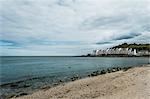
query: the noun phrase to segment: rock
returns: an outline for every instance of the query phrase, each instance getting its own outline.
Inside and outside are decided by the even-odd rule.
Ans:
[[[117,67],[116,70],[119,71],[122,69],[119,67]]]
[[[104,70],[102,70],[100,74],[106,74],[106,71]]]
[[[91,74],[89,74],[88,77],[91,77]]]
[[[112,72],[115,72],[117,70],[114,68],[113,67]]]
[[[11,84],[10,87],[18,87],[18,85],[16,84]]]
[[[28,84],[26,84],[22,87],[27,88],[25,87],[30,87],[32,85]]]
[[[95,73],[91,73],[91,76],[96,76],[96,74]]]
[[[108,73],[111,73],[112,71],[109,67],[107,70]]]
[[[18,95],[16,95],[16,97],[25,96],[23,95],[28,95],[28,93],[23,93],[25,92],[21,93]]]
[[[41,87],[41,89],[47,90],[51,88],[52,87],[48,86],[44,85],[46,86]]]
[[[96,73],[94,72],[90,74],[92,75],[90,76],[96,76]]]
[[[58,83],[53,83],[53,85],[58,85]]]
[[[95,76],[99,75],[99,71],[94,71],[93,74],[92,72],[90,76]]]
[[[132,67],[125,67],[124,66],[123,71],[126,71]]]
[[[78,74],[77,74],[70,79],[73,81],[74,81],[80,78]]]
[[[15,94],[11,94],[11,95],[6,96],[9,98],[15,98],[17,96]]]
[[[59,82],[64,82],[61,80],[59,80]]]
[[[22,93],[19,95],[23,96],[24,95],[28,95],[28,93]]]

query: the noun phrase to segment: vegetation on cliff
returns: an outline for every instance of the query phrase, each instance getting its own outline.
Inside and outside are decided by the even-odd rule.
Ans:
[[[117,46],[111,47],[114,48],[131,48],[139,50],[146,50],[150,51],[150,44],[135,44],[137,43],[130,44],[124,43],[122,44]]]

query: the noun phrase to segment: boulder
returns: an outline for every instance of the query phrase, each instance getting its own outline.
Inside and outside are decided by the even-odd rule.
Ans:
[[[100,74],[106,74],[106,71],[104,70],[102,70]]]

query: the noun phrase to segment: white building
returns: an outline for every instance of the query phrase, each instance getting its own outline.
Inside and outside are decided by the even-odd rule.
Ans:
[[[137,52],[135,48],[133,52],[135,53],[132,55],[137,55]]]
[[[150,52],[146,50],[137,51],[136,49],[128,48],[114,48],[116,49],[109,48],[111,49],[101,50],[93,50],[93,51],[92,55],[96,56],[107,55],[134,55],[139,56],[146,55],[150,55]]]

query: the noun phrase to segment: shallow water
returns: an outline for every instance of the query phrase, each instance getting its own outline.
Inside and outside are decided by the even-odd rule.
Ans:
[[[139,65],[148,64],[149,62],[149,58],[147,57],[1,57],[1,61],[0,68],[1,69],[0,74],[0,81],[1,79],[0,85],[4,85],[5,83],[5,86],[1,87],[1,94],[16,93],[26,91],[30,92],[31,90],[35,90],[40,88],[45,85],[51,85],[58,82],[59,81],[65,81],[63,82],[69,81],[69,78],[77,74],[81,77],[86,77],[89,73],[93,72],[92,71],[105,69],[109,67],[114,67],[119,66],[117,67],[135,66]],[[12,87],[12,84],[16,84],[14,85]]]

